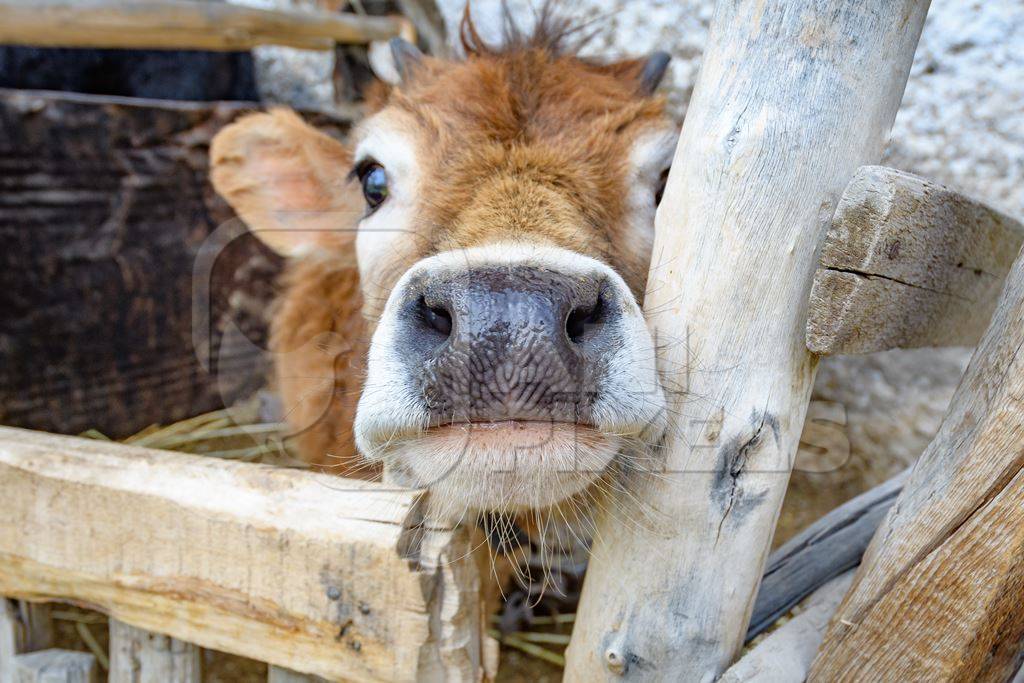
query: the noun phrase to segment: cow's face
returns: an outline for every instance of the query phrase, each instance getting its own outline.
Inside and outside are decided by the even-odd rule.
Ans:
[[[628,454],[660,438],[665,426],[665,400],[656,369],[654,346],[640,308],[652,246],[655,206],[674,147],[676,129],[663,115],[661,101],[650,98],[652,68],[646,59],[598,67],[536,46],[496,54],[482,53],[456,63],[421,57],[400,65],[404,81],[384,96],[377,110],[356,128],[348,152],[286,113],[253,116],[223,133],[214,150],[216,184],[248,222],[272,226],[263,237],[283,249],[321,260],[333,249],[351,248],[346,235],[353,233],[369,341],[367,371],[354,423],[354,440],[364,458],[381,462],[400,482],[432,488],[433,498],[452,510],[544,508],[582,492]],[[250,172],[281,167],[262,180]],[[311,245],[327,248],[311,257]]]

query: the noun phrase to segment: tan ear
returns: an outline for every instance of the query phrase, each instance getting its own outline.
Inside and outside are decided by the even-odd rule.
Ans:
[[[315,129],[290,110],[279,109],[270,112],[247,115],[220,131],[211,142],[211,180],[217,192],[223,196],[249,227],[263,242],[282,255],[293,255],[315,246],[344,245],[354,239],[354,230],[363,209],[358,184],[348,179],[351,156],[341,143]]]

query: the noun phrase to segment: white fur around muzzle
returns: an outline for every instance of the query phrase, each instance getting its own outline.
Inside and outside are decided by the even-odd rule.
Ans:
[[[600,477],[623,450],[637,449],[660,438],[666,426],[666,402],[656,369],[654,345],[641,311],[623,279],[604,263],[560,248],[512,243],[500,243],[483,247],[445,252],[420,261],[406,272],[392,291],[370,345],[367,380],[359,401],[355,423],[356,446],[367,459],[383,461],[391,479],[406,485],[430,487],[435,501],[455,514],[474,509],[518,509],[547,507],[581,492]],[[524,266],[546,269],[568,275],[599,276],[616,287],[623,311],[616,323],[617,342],[610,352],[593,407],[593,427],[559,424],[531,429],[510,428],[494,439],[492,426],[458,425],[427,430],[428,413],[424,398],[418,392],[410,370],[396,351],[397,312],[409,283],[422,274],[440,275],[495,265]]]

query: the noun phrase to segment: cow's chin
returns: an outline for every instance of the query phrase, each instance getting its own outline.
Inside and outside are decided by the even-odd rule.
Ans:
[[[405,483],[430,489],[433,512],[442,517],[460,517],[473,510],[519,511],[549,507],[582,492],[605,472],[621,447],[620,437],[603,433],[593,427],[575,424],[519,421],[504,422],[455,424],[435,427],[393,445],[386,458],[388,465]]]

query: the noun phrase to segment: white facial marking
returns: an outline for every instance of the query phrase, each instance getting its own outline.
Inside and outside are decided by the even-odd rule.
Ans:
[[[388,179],[388,197],[373,213],[363,218],[359,225],[356,241],[356,250],[361,279],[368,283],[374,281],[382,264],[391,261],[395,250],[411,241],[415,203],[420,183],[416,141],[411,131],[416,130],[408,114],[394,110],[387,110],[365,120],[355,133],[356,143],[354,158],[356,165],[371,157],[383,166]]]
[[[419,261],[403,275],[391,292],[370,347],[367,380],[359,402],[355,424],[356,445],[365,457],[383,461],[390,470],[400,472],[407,484],[431,487],[437,500],[459,515],[467,509],[515,509],[549,506],[581,491],[605,471],[627,441],[652,442],[660,437],[666,426],[665,399],[656,370],[654,347],[640,309],[623,279],[605,263],[564,249],[509,242],[468,249],[450,251]],[[604,359],[608,369],[598,383],[598,395],[592,409],[594,426],[508,423],[495,425],[455,425],[427,430],[430,415],[404,360],[396,350],[400,303],[407,297],[406,288],[423,273],[432,277],[492,266],[530,266],[582,277],[599,277],[615,288],[621,311],[614,328],[617,339]]]
[[[673,127],[655,129],[641,134],[633,144],[630,155],[627,183],[628,191],[626,205],[627,221],[630,227],[631,239],[627,240],[626,248],[632,247],[641,250],[644,257],[648,257],[653,244],[656,207],[654,197],[662,175],[670,166],[674,155],[680,131]]]

